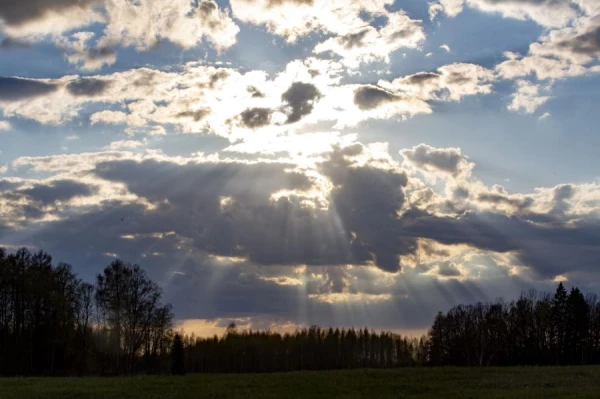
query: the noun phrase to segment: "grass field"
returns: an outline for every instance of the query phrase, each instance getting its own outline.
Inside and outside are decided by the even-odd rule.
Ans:
[[[421,368],[386,370],[362,370],[253,375],[189,375],[182,377],[160,376],[145,376],[122,378],[0,378],[0,398],[196,398],[200,397],[223,398],[322,398],[341,397],[348,398],[371,397],[412,398],[600,398],[600,367],[525,368]]]

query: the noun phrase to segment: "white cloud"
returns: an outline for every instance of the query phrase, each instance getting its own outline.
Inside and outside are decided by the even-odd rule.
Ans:
[[[96,35],[92,32],[76,32],[71,37],[59,36],[55,37],[55,42],[58,47],[63,49],[66,58],[70,63],[75,65],[84,70],[96,70],[101,68],[106,65],[108,66],[113,65],[116,61],[116,53],[107,47],[93,48],[89,46],[89,41]]]
[[[424,32],[420,21],[411,19],[403,11],[391,12],[385,7],[392,4],[394,0],[372,0],[367,2],[356,0],[291,0],[274,2],[270,0],[231,0],[234,16],[242,21],[258,25],[265,25],[270,32],[283,37],[289,42],[294,42],[300,37],[316,32],[335,35],[319,44],[313,49],[316,54],[330,51],[342,57],[342,62],[355,69],[361,62],[383,61],[389,63],[389,55],[400,48],[417,48],[425,38]],[[370,21],[377,17],[386,19],[382,26],[373,26]]]
[[[188,63],[179,71],[165,71],[143,68],[83,78],[70,76],[52,80],[18,80],[19,84],[42,86],[44,92],[33,97],[10,99],[0,103],[5,115],[18,115],[46,124],[61,124],[72,120],[89,104],[95,104],[96,111],[90,117],[90,124],[125,124],[127,134],[166,134],[165,127],[171,125],[183,133],[202,133],[208,131],[234,141],[249,136],[270,137],[326,121],[334,121],[336,128],[354,126],[369,119],[400,119],[433,112],[429,100],[458,101],[465,96],[491,92],[492,71],[472,64],[453,64],[439,68],[437,72],[412,75],[389,82],[381,80],[378,85],[340,84],[342,65],[336,62],[310,58],[289,63],[282,72],[271,77],[262,71],[242,72],[233,68],[218,68],[197,63]]]
[[[382,80],[378,83],[384,87],[404,93],[410,93],[425,101],[429,100],[458,101],[465,96],[480,94],[489,94],[492,90],[492,83],[495,79],[494,72],[478,65],[462,63],[455,63],[438,68],[436,72],[429,72],[419,73],[396,79],[391,82]]]
[[[108,150],[112,151],[116,151],[126,149],[133,149],[137,148],[142,147],[146,144],[144,140],[140,141],[130,140],[120,140],[112,142],[105,148]]]
[[[522,20],[530,19],[541,25],[551,27],[564,26],[578,15],[572,1],[568,0],[560,0],[558,1],[552,0],[518,1],[508,0],[441,0],[429,4],[430,19],[434,19],[441,11],[450,17],[454,17],[460,13],[466,5],[484,12],[501,14],[504,18],[514,18]]]
[[[600,59],[600,41],[598,41],[598,32],[600,32],[600,17],[596,11],[587,11],[592,13],[588,15],[580,15],[571,26],[560,28],[552,29],[542,35],[537,42],[531,44],[528,53],[524,56],[512,53],[505,53],[508,60],[498,65],[496,69],[501,77],[509,79],[535,74],[538,79],[561,79],[600,72],[599,68],[592,63]],[[590,7],[583,10],[592,10]]]
[[[91,115],[90,121],[92,125],[99,123],[112,124],[125,124],[127,121],[127,114],[123,112],[119,111],[112,111],[106,110],[104,111],[97,112]]]
[[[330,51],[342,57],[344,63],[350,67],[357,68],[361,62],[383,61],[388,63],[390,54],[401,48],[417,48],[426,39],[420,21],[413,20],[403,13],[399,12],[388,16],[388,22],[383,28],[377,29],[369,25],[355,32],[336,36],[318,44],[314,50],[315,54]]]
[[[3,131],[9,131],[11,128],[11,126],[9,122],[8,121],[0,120],[0,132]]]
[[[160,0],[93,0],[89,1],[69,0],[55,0],[47,3],[30,0],[24,0],[0,8],[0,29],[6,35],[12,37],[24,37],[31,41],[42,40],[50,35],[59,47],[64,50],[68,61],[86,70],[94,70],[106,65],[114,64],[116,56],[111,48],[115,46],[135,46],[138,51],[147,51],[162,40],[168,40],[184,48],[194,47],[205,40],[220,52],[235,44],[239,28],[232,19],[227,9],[222,8],[213,0],[200,0],[193,2],[186,0],[171,0],[166,3]],[[87,26],[96,23],[103,25],[103,35],[93,47],[89,42],[93,34],[86,31],[76,32],[69,38],[59,36],[63,33]]]
[[[189,48],[199,44],[204,37],[218,50],[223,50],[232,46],[236,41],[236,35],[240,31],[229,15],[227,9],[221,9],[214,0],[201,0],[196,3],[185,0],[172,0],[166,3],[159,0],[142,0],[134,2],[126,0],[106,0],[107,25],[104,30],[104,36],[98,44],[102,47],[118,44],[126,46],[134,46],[139,50],[147,50],[157,44],[161,40],[166,39],[185,48]]]
[[[34,38],[45,35],[56,35],[66,31],[82,27],[93,23],[104,22],[104,15],[96,8],[102,1],[96,1],[58,0],[46,2],[40,2],[33,0],[23,0],[23,1],[3,3],[0,13],[0,29],[9,37],[27,37]]]
[[[506,107],[510,110],[518,112],[533,113],[541,106],[547,102],[552,97],[540,95],[540,89],[546,89],[525,80],[517,80],[517,85],[518,89],[513,95],[512,102]]]
[[[459,177],[465,178],[469,177],[474,166],[474,163],[470,162],[467,157],[463,155],[460,148],[436,148],[425,144],[421,144],[412,148],[400,150],[400,154],[404,157],[404,167],[410,170],[414,168],[423,172],[437,176],[441,174],[452,176],[454,179]]]

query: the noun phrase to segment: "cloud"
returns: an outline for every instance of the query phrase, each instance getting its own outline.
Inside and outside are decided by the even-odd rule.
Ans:
[[[387,24],[379,29],[369,25],[358,30],[328,39],[316,45],[314,52],[318,54],[327,52],[331,52],[342,57],[344,64],[356,69],[360,64],[377,61],[390,62],[389,55],[401,48],[418,48],[425,39],[425,35],[421,25],[421,21],[411,19],[405,14],[401,12],[387,15]]]
[[[69,62],[87,70],[98,69],[105,65],[113,65],[116,59],[116,54],[111,48],[115,46],[135,46],[138,51],[145,51],[155,46],[162,40],[168,40],[184,48],[191,48],[206,40],[220,52],[234,45],[239,28],[231,18],[227,9],[220,8],[214,0],[202,0],[194,2],[183,0],[170,1],[168,6],[158,0],[142,0],[134,2],[129,0],[50,0],[41,2],[37,0],[28,0],[16,3],[9,0],[3,0],[0,4],[0,19],[3,31],[12,38],[24,37],[32,41],[51,35],[59,48],[63,49]],[[69,39],[59,34],[90,25],[94,23],[102,24],[103,34],[92,48],[88,43],[95,34],[87,31],[76,32]]]
[[[74,33],[71,37],[59,36],[54,39],[55,44],[65,52],[65,56],[69,63],[73,64],[84,70],[96,70],[101,68],[106,65],[113,65],[116,61],[116,52],[110,48],[105,46],[97,47],[90,47],[89,41],[96,35],[92,32],[84,32]]]
[[[8,121],[0,120],[0,131],[7,131],[11,130],[11,125]]]
[[[101,3],[100,1],[86,0],[50,0],[41,2],[37,0],[28,0],[17,2],[9,0],[1,0],[0,5],[0,19],[3,23],[3,30],[11,36],[17,37],[21,36],[52,33],[56,34],[93,23],[102,21],[102,16],[93,8]]]
[[[316,44],[313,52],[317,54],[330,52],[341,57],[343,64],[356,69],[361,63],[378,61],[389,62],[389,54],[401,48],[417,48],[425,39],[424,31],[419,20],[412,19],[403,11],[390,12],[386,7],[392,4],[392,0],[380,0],[369,2],[336,0],[332,1],[323,0],[303,1],[283,1],[261,0],[257,1],[241,0],[232,0],[231,4],[234,16],[244,22],[266,26],[270,33],[283,37],[289,42],[294,42],[299,38],[315,32],[334,35]],[[385,20],[382,24],[374,23],[376,19]]]
[[[383,104],[396,101],[402,98],[381,88],[374,86],[362,86],[355,91],[354,102],[361,110],[368,110],[376,108]]]
[[[10,180],[0,180],[0,215],[6,222],[6,226],[19,228],[29,223],[39,223],[45,221],[56,220],[60,214],[73,212],[72,205],[81,198],[95,195],[99,191],[95,185],[66,178],[54,178],[43,182],[37,181],[16,179]]]
[[[594,15],[596,16],[580,18],[572,27],[561,29],[552,30],[542,37],[539,43],[533,43],[530,47],[530,54],[535,55],[553,57],[570,61],[571,63],[584,65],[600,59],[600,15]]]
[[[507,107],[507,109],[518,112],[522,111],[529,114],[533,113],[541,106],[547,102],[550,98],[549,96],[544,96],[540,95],[540,87],[530,82],[523,80],[518,80],[517,83],[518,90],[513,95],[513,100]]]
[[[77,96],[92,97],[103,93],[107,89],[110,84],[110,81],[93,78],[85,78],[69,82],[66,86],[67,91],[73,96]]]
[[[13,245],[24,242],[40,245],[75,265],[85,264],[82,274],[91,278],[108,262],[103,254],[114,254],[143,264],[153,278],[163,282],[166,295],[173,300],[180,318],[252,317],[280,317],[302,323],[325,322],[335,310],[343,323],[355,324],[366,307],[377,314],[402,314],[410,327],[425,326],[439,309],[460,302],[490,299],[533,286],[550,287],[555,276],[593,273],[600,256],[597,246],[600,186],[567,184],[538,190],[531,194],[511,194],[499,186],[487,187],[463,171],[473,167],[459,150],[419,146],[404,151],[423,169],[446,175],[446,187],[462,187],[462,195],[455,195],[412,174],[409,165],[396,163],[383,144],[366,146],[351,140],[344,142],[338,134],[307,137],[318,144],[327,138],[331,144],[316,157],[304,157],[300,163],[239,157],[235,160],[217,157],[170,157],[158,152],[107,152],[18,159],[11,167],[59,176],[40,181],[18,179],[0,180],[0,198],[3,220],[14,220],[19,226],[3,226],[3,243]],[[426,187],[442,200],[424,208],[413,201],[413,193]],[[370,325],[394,325],[383,317],[371,320]],[[434,210],[443,203],[452,203],[443,215]]]
[[[15,49],[25,49],[31,47],[31,43],[25,40],[22,40],[18,38],[6,37],[0,41],[0,49],[8,50]]]
[[[70,172],[74,173],[94,169],[97,163],[116,160],[127,159],[131,159],[133,154],[126,152],[99,152],[53,155],[41,157],[19,157],[12,162],[13,168],[22,169],[20,168],[31,170],[35,172],[50,172],[54,173],[61,172]]]
[[[56,85],[42,81],[29,79],[8,77],[0,77],[0,102],[17,101],[40,96],[51,93],[57,89]]]
[[[186,0],[178,0],[170,1],[167,6],[161,0],[143,0],[136,2],[124,0],[106,0],[107,23],[104,29],[104,35],[99,42],[99,47],[108,47],[119,44],[125,46],[134,46],[139,50],[147,50],[166,39],[184,48],[188,48],[198,45],[204,38],[220,51],[229,48],[236,42],[236,36],[239,30],[226,9],[220,8],[214,0],[202,0],[195,2],[190,2]]]
[[[538,119],[538,120],[543,121],[541,120],[545,120],[551,117],[551,113],[547,112],[545,112],[545,113],[541,115]]]
[[[600,71],[593,63],[600,58],[600,42],[597,37],[600,32],[600,19],[597,14],[581,15],[568,27],[552,29],[540,37],[538,41],[530,45],[528,53],[524,56],[512,53],[504,53],[508,60],[495,67],[501,77],[508,79],[524,77],[534,74],[539,80],[552,79],[562,79],[589,74],[594,74]]]
[[[54,203],[58,201],[63,201],[71,199],[75,197],[84,196],[89,196],[95,193],[94,187],[72,180],[60,180],[54,181],[47,185],[36,185],[30,188],[21,190],[19,191],[34,201],[46,205]]]
[[[309,173],[290,164],[278,163],[189,160],[149,158],[138,161],[130,159],[101,161],[119,155],[107,153],[71,161],[87,163],[76,167],[69,166],[69,158],[50,160],[23,160],[13,163],[13,168],[32,164],[39,170],[56,170],[53,165],[73,173],[85,174],[95,185],[121,187],[125,196],[122,203],[102,201],[100,192],[95,198],[95,205],[87,201],[92,213],[111,214],[125,212],[127,220],[138,220],[135,232],[140,233],[172,228],[197,249],[221,257],[236,257],[260,264],[289,265],[374,264],[393,273],[399,269],[399,256],[409,250],[412,240],[403,240],[382,230],[386,225],[395,228],[396,211],[403,205],[402,187],[408,182],[404,173],[383,169],[370,160],[369,149],[359,145],[344,149],[334,150],[330,157]],[[333,183],[329,206],[319,198],[327,195],[327,186],[319,183],[323,178]],[[133,225],[123,222],[118,234],[113,226],[111,234],[122,235]],[[64,227],[69,232],[79,223],[76,216],[55,223],[74,223],[73,227]],[[31,223],[45,217],[46,210],[40,209],[38,214],[29,217]],[[102,248],[100,253],[121,251],[109,248]],[[61,231],[60,225],[52,225],[49,229]],[[141,205],[130,205],[134,198]],[[20,218],[23,227],[28,224]]]
[[[455,63],[438,68],[435,72],[423,72],[396,79],[390,82],[383,80],[379,80],[379,85],[392,90],[408,94],[412,94],[423,100],[458,101],[465,96],[481,94],[489,94],[492,90],[492,83],[495,79],[494,72],[478,65],[462,63]]]
[[[439,172],[448,174],[455,177],[459,175],[469,176],[475,164],[468,161],[468,158],[462,154],[460,148],[435,148],[425,144],[420,144],[410,149],[404,149],[399,152],[410,165],[427,172]]]
[[[255,128],[265,126],[270,124],[272,110],[265,108],[253,108],[243,111],[241,114],[242,123],[246,126],[250,128]]]
[[[94,113],[90,118],[90,121],[92,125],[99,123],[112,124],[125,124],[127,121],[127,114],[123,112],[119,111],[111,111],[105,110],[107,111],[102,111]]]
[[[577,16],[577,11],[573,1],[567,0],[524,0],[520,1],[510,0],[441,0],[436,2],[430,3],[429,10],[431,19],[434,19],[441,11],[452,18],[459,14],[465,6],[471,7],[487,13],[500,13],[504,18],[529,19],[543,26],[551,27],[564,26]]]
[[[321,96],[321,94],[315,86],[309,83],[298,82],[294,82],[289,89],[284,92],[281,97],[287,108],[289,108],[286,113],[287,115],[287,123],[294,123],[299,121],[303,117],[310,114],[314,107],[314,102],[318,100]]]
[[[141,147],[145,145],[145,141],[125,140],[120,140],[112,142],[107,146],[107,150],[114,151],[116,151],[126,149],[133,149]]]
[[[581,222],[569,227],[561,224],[553,226],[538,226],[529,222],[526,218],[509,218],[497,214],[485,213],[469,213],[459,218],[448,217],[444,218],[427,216],[417,217],[411,224],[411,230],[421,236],[426,236],[444,244],[454,244],[463,243],[478,248],[502,253],[513,252],[540,278],[551,278],[566,271],[585,270],[592,270],[600,258],[600,250],[593,242],[598,226],[598,221]]]
[[[270,76],[259,70],[243,71],[233,68],[216,67],[194,62],[185,64],[180,70],[168,71],[146,68],[141,68],[83,78],[71,75],[51,80],[26,80],[25,84],[48,89],[46,95],[28,98],[16,98],[9,103],[0,104],[6,116],[19,116],[35,120],[44,124],[63,124],[83,114],[89,107],[94,111],[89,118],[91,124],[105,123],[127,125],[127,132],[139,134],[170,128],[185,133],[212,133],[234,141],[254,136],[259,133],[266,138],[326,122],[333,122],[335,129],[357,125],[369,119],[401,119],[433,112],[431,101],[458,101],[465,96],[491,93],[494,72],[474,64],[453,64],[441,67],[435,72],[424,72],[398,78],[390,82],[381,79],[377,84],[341,84],[342,64],[332,61],[309,58],[301,61],[292,61],[280,73]],[[12,82],[18,78],[6,78]]]

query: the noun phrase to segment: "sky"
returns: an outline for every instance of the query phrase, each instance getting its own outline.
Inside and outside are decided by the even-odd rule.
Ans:
[[[81,278],[91,281],[115,258],[141,265],[163,289],[164,299],[172,303],[179,326],[205,336],[222,330],[232,320],[242,327],[284,331],[309,325],[366,327],[418,334],[428,329],[436,314],[458,304],[514,298],[526,290],[552,291],[559,280],[592,293],[600,293],[600,8],[598,0],[170,0],[0,0],[0,245],[12,250],[23,246],[49,251],[56,261],[70,263]]]

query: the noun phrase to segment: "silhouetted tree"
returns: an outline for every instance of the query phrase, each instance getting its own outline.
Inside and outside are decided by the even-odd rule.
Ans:
[[[600,307],[595,296],[584,297],[580,290],[574,286],[568,294],[561,282],[554,295],[544,294],[539,295],[534,290],[507,304],[500,300],[495,303],[468,305],[460,305],[451,309],[446,313],[439,313],[429,331],[427,341],[421,345],[426,351],[428,365],[456,365],[461,366],[579,364],[599,363],[600,359]]]
[[[43,251],[32,253],[24,247],[13,254],[8,254],[0,247],[0,375],[29,375],[83,373],[101,373],[111,369],[110,365],[115,363],[120,358],[114,356],[112,350],[125,353],[129,373],[141,370],[138,364],[140,356],[148,354],[152,364],[160,364],[159,358],[168,359],[170,333],[172,326],[172,312],[170,306],[160,304],[160,289],[147,278],[141,269],[122,264],[125,271],[116,278],[128,275],[118,293],[121,302],[110,296],[115,293],[114,275],[102,277],[99,287],[78,280],[70,265],[60,263],[54,266],[50,255]],[[107,328],[116,318],[122,327],[122,339],[115,340],[115,329]],[[168,370],[168,364],[166,368],[154,367],[147,371]],[[140,341],[151,341],[142,348]],[[115,307],[115,302],[119,302],[122,307]],[[115,342],[119,342],[119,349],[114,347]],[[111,368],[115,373],[118,368]]]
[[[125,359],[127,372],[133,372],[134,363],[143,345],[144,341],[148,341],[152,328],[157,326],[157,322],[168,327],[172,318],[169,308],[163,307],[160,303],[161,291],[159,287],[147,277],[146,273],[137,265],[130,265],[115,259],[97,278],[96,302],[101,312],[106,318],[115,350],[116,373],[121,373],[121,361]]]
[[[172,361],[172,367],[171,372],[175,375],[185,375],[185,358],[183,342],[181,335],[177,334],[174,336],[171,353]]]

